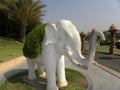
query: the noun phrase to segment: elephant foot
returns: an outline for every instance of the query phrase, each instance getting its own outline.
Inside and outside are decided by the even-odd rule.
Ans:
[[[87,70],[88,70],[88,65],[86,65],[78,64],[77,66],[82,69]]]
[[[46,90],[58,90],[58,87],[57,86],[53,87],[51,87],[47,86]]]
[[[36,79],[36,75],[28,75],[28,79],[31,80],[35,80]]]
[[[96,65],[98,63],[96,61],[92,61],[89,63],[94,64]]]
[[[56,84],[60,87],[66,87],[68,85],[67,81],[63,81],[65,82],[59,82]]]
[[[46,72],[42,72],[44,73],[39,74],[39,77],[46,78]]]

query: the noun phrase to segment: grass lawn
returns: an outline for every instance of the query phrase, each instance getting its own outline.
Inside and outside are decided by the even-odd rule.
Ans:
[[[104,46],[100,45],[102,46],[97,46],[96,49],[96,51],[103,52],[104,52],[108,53],[109,51],[109,46],[107,45],[102,45]]]
[[[87,81],[85,77],[80,73],[73,70],[67,69],[66,70],[66,76],[68,83],[69,83],[67,87],[59,89],[62,90],[85,90],[85,89],[87,86]],[[2,84],[0,86],[0,90],[36,90],[36,89],[32,87],[24,82],[23,83],[22,76],[23,78],[26,74],[27,76],[27,72],[25,72],[20,74],[19,74],[13,77],[6,81]]]
[[[107,45],[97,45],[96,50],[96,51],[101,52],[109,53],[109,47],[111,46]],[[120,54],[120,49],[116,49],[116,54]],[[86,50],[88,50],[89,46],[86,46]]]
[[[86,90],[87,85],[87,81],[85,77],[83,76],[84,75],[76,71],[68,69],[66,69],[66,78],[68,82],[68,86],[63,89],[66,90]]]
[[[100,45],[102,46],[97,46],[96,49],[96,51],[109,53],[109,47],[111,46],[107,45]],[[120,54],[120,49],[116,49],[116,54]]]
[[[14,40],[13,40],[6,38],[0,37],[0,62],[1,62],[15,58],[19,56],[23,55],[22,52],[22,50],[23,44]]]

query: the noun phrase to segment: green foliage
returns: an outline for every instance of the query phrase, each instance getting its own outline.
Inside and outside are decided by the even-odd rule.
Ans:
[[[110,45],[110,41],[106,40],[101,42],[100,41],[100,45]]]
[[[19,36],[20,38],[20,26],[17,22],[10,18],[8,13],[3,11],[3,10],[0,9],[0,36],[2,36],[12,38],[18,40],[20,40]],[[32,31],[35,26],[41,23],[40,21],[37,21],[33,23],[30,23],[27,27],[26,35],[31,31]]]
[[[3,36],[11,38],[18,39],[19,34],[18,36],[19,32],[18,32],[20,29],[19,24],[17,24],[17,22],[13,20],[9,17],[9,14],[0,9],[0,36]]]
[[[40,0],[35,1],[33,0],[1,0],[0,3],[0,9],[2,9],[11,15],[12,18],[20,23],[22,23],[22,24],[27,26],[27,24],[31,23],[37,20],[37,22],[40,16],[44,16],[44,13],[41,9],[47,5],[42,4]]]
[[[38,24],[43,24],[39,21],[37,21],[37,22],[29,24],[27,27],[26,35],[34,29]]]
[[[20,38],[19,38],[21,42],[24,42],[26,37],[26,28],[29,24],[34,23],[40,20],[42,20],[41,16],[44,16],[44,11],[41,9],[43,8],[47,5],[42,4],[40,0],[35,1],[33,0],[0,0],[0,9],[1,9],[7,12],[12,19],[16,21],[16,24],[17,22],[20,26]]]
[[[120,42],[116,42],[116,45],[117,49],[120,49]]]
[[[110,42],[110,33],[108,32],[103,32],[105,37],[105,41],[108,42]]]
[[[115,35],[117,40],[119,40],[120,38],[120,32],[117,32],[116,35]]]
[[[42,42],[44,38],[45,30],[45,24],[40,24],[38,25],[27,35],[23,49],[23,53],[25,57],[34,58],[35,58],[41,53],[42,47]]]

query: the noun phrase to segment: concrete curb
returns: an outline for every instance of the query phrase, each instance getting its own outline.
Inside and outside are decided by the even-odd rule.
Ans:
[[[93,85],[94,87],[92,79],[87,75],[88,74],[83,73],[83,76],[84,74],[88,82],[88,85],[86,90],[93,90]],[[81,73],[82,73],[82,72],[81,71]]]
[[[111,74],[115,76],[120,79],[120,73],[119,73],[114,70],[110,69],[110,68],[105,66],[98,63],[95,65],[97,66]]]

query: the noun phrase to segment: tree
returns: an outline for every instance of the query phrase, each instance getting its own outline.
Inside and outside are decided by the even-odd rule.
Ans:
[[[105,40],[106,42],[110,42],[110,32],[106,31],[103,32],[105,36]]]
[[[119,40],[120,38],[120,31],[117,31],[116,34],[116,39]]]
[[[8,13],[3,11],[3,10],[0,9],[0,36],[3,36],[16,39],[18,40],[19,32],[17,31],[20,31],[20,27],[18,23],[15,22],[17,21],[15,21],[10,18],[9,17]]]
[[[25,42],[26,34],[26,27],[30,24],[35,22],[39,20],[41,20],[43,19],[39,17],[44,16],[44,11],[42,10],[41,9],[47,5],[42,4],[40,0],[35,1],[33,0],[0,0],[0,9],[6,10],[5,11],[9,14],[11,18],[19,23],[21,28],[20,31],[21,29],[20,34],[20,40],[21,42]]]

